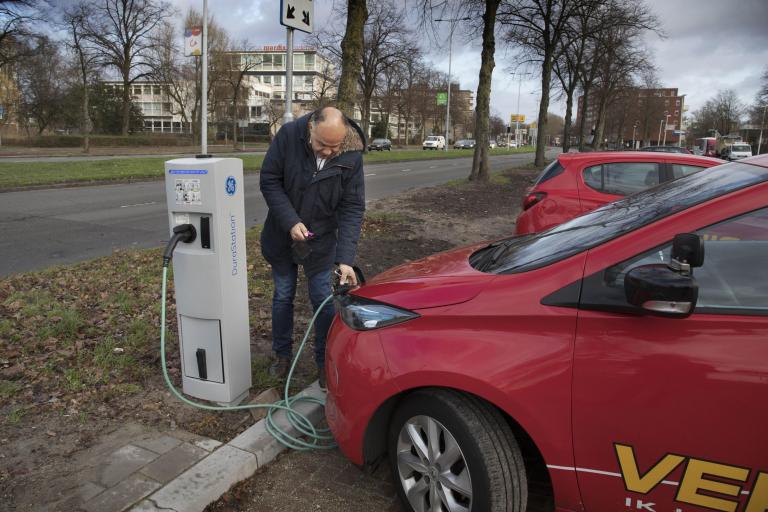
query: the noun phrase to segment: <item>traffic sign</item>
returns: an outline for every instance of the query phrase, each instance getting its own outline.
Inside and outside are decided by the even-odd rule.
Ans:
[[[436,95],[437,105],[441,106],[442,105],[447,105],[448,100],[448,96],[447,92],[438,92]]]
[[[675,135],[685,135],[686,133],[686,131],[682,130],[674,130],[673,133]]]
[[[525,121],[525,115],[517,114],[511,114],[510,119],[511,123],[513,124],[517,122],[524,123]]]
[[[281,0],[280,8],[281,12],[280,17],[280,23],[285,26],[308,33],[312,33],[313,29],[313,0]]]

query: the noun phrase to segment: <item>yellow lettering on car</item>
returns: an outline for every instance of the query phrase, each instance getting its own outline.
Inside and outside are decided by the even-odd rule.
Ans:
[[[741,491],[741,486],[708,479],[704,476],[712,476],[741,482],[745,482],[750,474],[748,469],[695,459],[690,459],[687,466],[676,497],[677,501],[709,508],[726,512],[734,512],[739,504],[738,500],[730,500],[702,494],[698,491],[705,491],[738,498]]]
[[[768,473],[760,472],[757,477],[753,487],[751,495],[744,512],[763,512],[768,511]]]
[[[679,455],[667,454],[641,477],[633,449],[631,446],[615,443],[614,445],[621,470],[622,475],[626,488],[630,491],[644,494],[649,492],[663,481],[665,477],[671,473],[685,458]]]

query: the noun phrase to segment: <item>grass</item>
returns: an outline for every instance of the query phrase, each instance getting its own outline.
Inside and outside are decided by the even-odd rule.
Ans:
[[[100,182],[119,182],[158,179],[162,178],[167,157],[156,158],[117,158],[104,160],[61,162],[28,162],[0,163],[0,190],[25,187],[50,186],[72,184],[86,184]],[[364,163],[375,163],[456,158],[464,158],[472,156],[472,152],[461,150],[439,151],[403,150],[401,151],[367,153],[364,157]],[[262,165],[264,155],[242,155],[245,172],[257,171]],[[517,148],[508,150],[504,147],[490,150],[490,155],[500,155],[532,152],[534,148]]]

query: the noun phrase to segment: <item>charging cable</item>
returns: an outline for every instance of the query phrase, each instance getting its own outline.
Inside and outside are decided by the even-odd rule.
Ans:
[[[175,388],[169,377],[167,369],[165,343],[166,325],[167,277],[169,264],[175,248],[179,241],[190,243],[196,238],[195,227],[188,223],[174,227],[174,235],[168,243],[163,256],[160,347],[161,362],[165,383],[172,393],[181,401],[196,408],[213,411],[230,411],[256,409],[267,409],[266,430],[279,442],[285,446],[297,450],[324,449],[333,449],[337,446],[329,428],[316,428],[307,416],[294,408],[298,402],[308,402],[324,406],[326,400],[310,396],[290,396],[289,391],[291,380],[299,358],[304,349],[310,333],[317,317],[324,307],[335,295],[330,295],[318,307],[309,324],[296,354],[292,362],[285,384],[284,399],[272,404],[251,404],[235,406],[217,406],[196,402],[187,398]],[[285,411],[288,421],[301,437],[290,434],[278,426],[272,414],[279,410]]]

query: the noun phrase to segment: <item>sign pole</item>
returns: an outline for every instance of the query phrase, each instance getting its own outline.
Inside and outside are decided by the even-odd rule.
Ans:
[[[285,100],[285,110],[283,118],[285,124],[293,121],[294,117],[292,111],[293,81],[293,28],[287,27],[287,33],[286,66],[286,77]]]
[[[201,120],[201,154],[205,155],[208,153],[207,136],[207,118],[208,102],[207,103],[208,74],[208,0],[203,0],[203,24],[202,47],[202,89],[201,93],[202,97]]]

